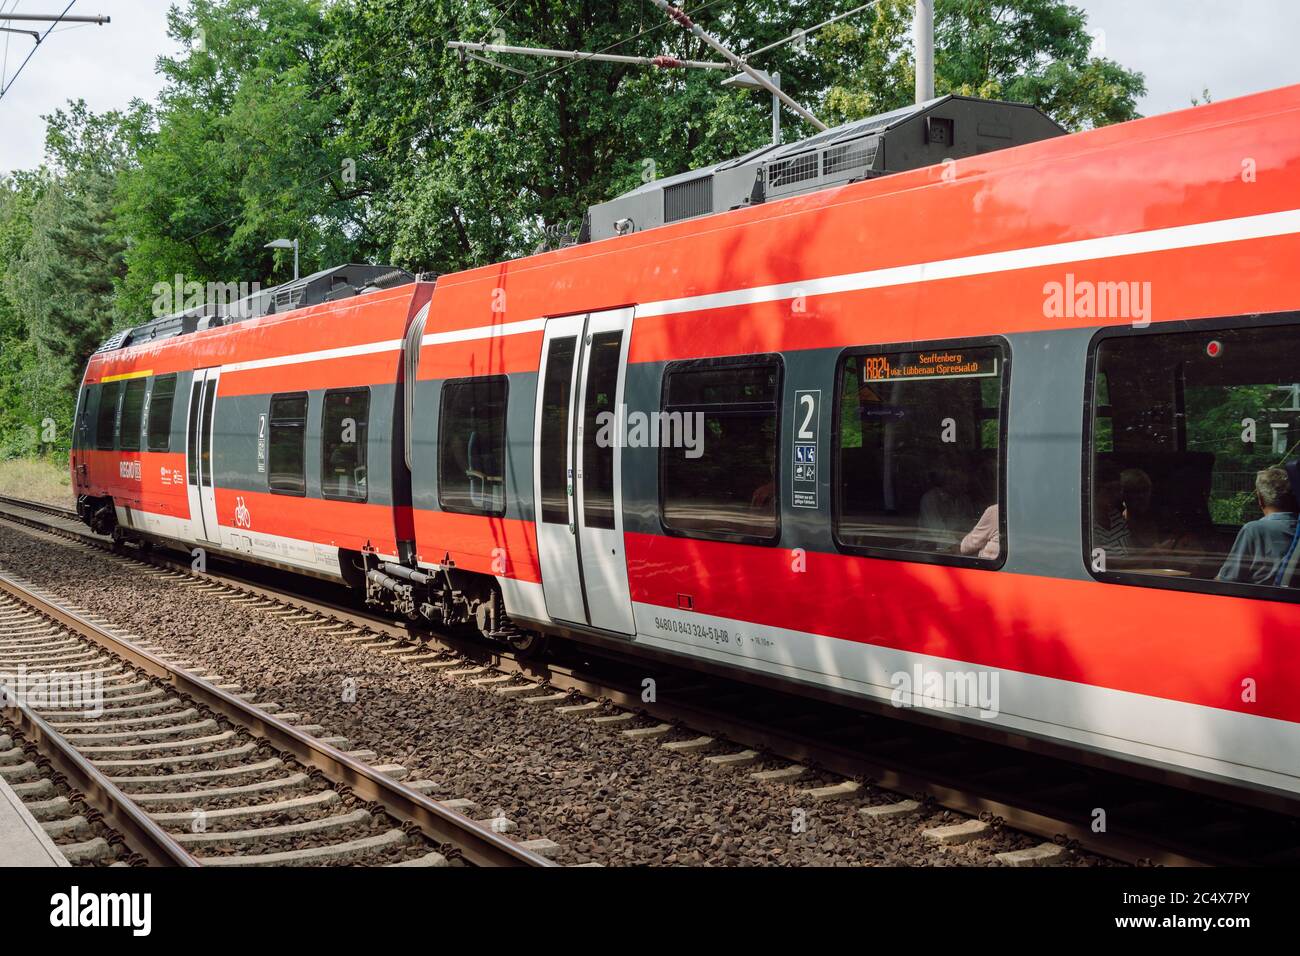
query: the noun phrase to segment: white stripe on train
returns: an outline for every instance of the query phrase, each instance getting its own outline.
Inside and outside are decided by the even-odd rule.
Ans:
[[[1300,794],[1300,776],[1293,757],[1300,749],[1300,724],[1211,707],[927,655],[908,651],[633,601],[637,646],[649,646],[890,703],[896,688],[895,674],[944,673],[997,672],[998,703],[996,717],[981,717],[976,707],[943,709],[943,715],[1113,753],[1140,762]],[[542,585],[499,578],[509,613],[547,619]],[[706,633],[744,634],[744,641],[721,648],[711,640],[694,641],[658,623],[668,621],[696,624]]]
[[[636,317],[662,316],[783,300],[799,296],[816,296],[975,276],[1225,243],[1300,234],[1300,209],[1243,217],[971,256],[644,303],[636,306]],[[403,340],[386,341],[247,361],[221,367],[223,372],[231,373],[401,350]],[[538,318],[427,334],[420,340],[423,347],[540,332],[545,328],[546,318]]]

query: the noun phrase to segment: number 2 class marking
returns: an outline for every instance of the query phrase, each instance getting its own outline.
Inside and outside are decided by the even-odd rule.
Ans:
[[[815,407],[816,403],[814,397],[809,394],[803,394],[799,396],[799,402],[807,410],[802,424],[798,432],[798,439],[802,441],[810,441],[815,438],[814,434],[810,428],[815,412]]]

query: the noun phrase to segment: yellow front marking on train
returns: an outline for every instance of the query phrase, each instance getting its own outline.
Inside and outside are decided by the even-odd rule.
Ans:
[[[105,376],[101,378],[100,383],[102,384],[116,381],[148,377],[154,374],[152,370],[144,370]]]

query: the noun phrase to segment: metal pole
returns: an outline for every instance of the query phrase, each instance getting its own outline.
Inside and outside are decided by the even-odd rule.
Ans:
[[[772,139],[773,145],[780,145],[781,139],[781,127],[780,108],[781,104],[779,99],[774,91],[772,98]],[[781,80],[779,72],[771,73],[774,87],[779,91]]]
[[[730,69],[730,64],[724,62],[685,60],[663,55],[650,57],[526,47],[459,41],[448,41],[447,47],[459,50],[552,57],[573,60],[588,60],[670,68]]]
[[[774,86],[770,80],[742,59],[733,53],[723,44],[692,21],[684,11],[672,5],[665,0],[650,0],[653,4],[660,8],[668,17],[701,40],[725,58],[735,68],[744,72],[763,88],[768,90],[782,102],[821,132],[829,128],[798,102]]]
[[[293,241],[294,259],[294,279],[296,282],[299,278],[299,241],[296,237]]]
[[[919,104],[934,98],[934,0],[916,0],[913,27],[916,75],[915,82],[915,102]]]
[[[102,25],[111,22],[111,16],[86,15],[60,16],[56,15],[8,13],[0,15],[0,20],[34,22],[69,22],[92,23]]]

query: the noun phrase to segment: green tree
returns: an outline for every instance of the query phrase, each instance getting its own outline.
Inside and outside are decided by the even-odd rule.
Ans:
[[[125,240],[117,229],[115,214],[117,179],[135,153],[148,110],[140,103],[127,112],[91,113],[81,101],[47,117],[46,167],[11,183],[3,284],[10,354],[5,362],[10,394],[4,403],[23,451],[45,443],[52,424],[58,448],[68,448],[73,407],[81,372],[91,353],[113,329],[132,322],[115,308],[120,284],[125,275]]]
[[[447,271],[527,254],[554,229],[575,230],[587,206],[657,178],[741,154],[769,140],[769,98],[750,91],[720,87],[723,71],[660,70],[630,65],[492,55],[526,76],[463,59],[445,46],[449,39],[501,40],[518,45],[716,60],[716,54],[644,0],[188,0],[169,12],[169,30],[184,50],[157,63],[166,83],[156,103],[96,117],[77,102],[49,117],[48,169],[0,188],[0,348],[7,387],[31,374],[30,385],[0,395],[0,437],[44,418],[43,407],[65,420],[86,356],[110,330],[147,320],[158,281],[283,281],[290,258],[262,248],[272,237],[297,237],[305,272],[350,260],[392,261],[413,269]],[[937,89],[1034,103],[1072,129],[1132,118],[1143,77],[1094,54],[1084,14],[1062,0],[937,0]],[[781,73],[784,88],[830,123],[906,105],[912,99],[911,0],[883,0],[873,8],[806,38],[753,57],[756,66]],[[727,0],[687,2],[700,24],[746,56],[844,9],[841,0],[777,0],[754,8]],[[786,141],[809,135],[813,129],[785,112]]]
[[[27,322],[10,292],[9,282],[0,281],[0,458],[34,453],[39,449],[38,409],[33,401],[32,387],[41,377]],[[45,177],[32,173],[20,173],[0,181],[0,268],[4,277],[11,275],[30,235],[33,206],[38,202],[45,183]]]
[[[185,281],[288,280],[293,262],[262,248],[268,240],[285,236],[299,238],[304,273],[356,257],[371,258],[381,252],[366,240],[366,190],[349,183],[343,162],[348,154],[334,77],[321,66],[331,30],[321,0],[191,0],[185,8],[171,8],[168,33],[185,46],[184,53],[158,61],[165,83],[156,112],[156,123],[122,185],[121,223],[131,240],[125,296],[138,313],[152,300],[151,287],[181,275]]]
[[[1063,0],[935,0],[935,94],[952,93],[1034,104],[1071,131],[1137,118],[1136,102],[1146,91],[1144,77],[1104,57],[1095,55],[1085,12]],[[824,98],[828,114],[838,120],[847,120],[907,105],[912,99],[916,72],[911,37],[913,0],[883,0],[860,21],[851,19],[827,29],[817,51],[835,64],[833,81]]]
[[[562,61],[493,54],[501,64],[530,73],[528,77],[461,58],[444,44],[450,39],[499,40],[514,45],[597,51],[616,46],[614,52],[636,55],[669,54],[696,59],[716,59],[708,48],[670,23],[646,0],[525,0],[499,5],[389,0],[337,7],[332,59],[341,75],[348,118],[365,173],[376,184],[375,229],[398,261],[414,267],[449,270],[531,252],[549,227],[576,228],[586,207],[641,183],[643,176],[661,176],[735,155],[765,141],[768,127],[766,99],[719,87],[720,74],[709,71],[663,71],[622,64]],[[757,33],[741,33],[742,18],[710,9],[700,16],[704,25],[746,46]],[[829,4],[785,3],[773,22],[788,30],[790,9],[824,10]]]

